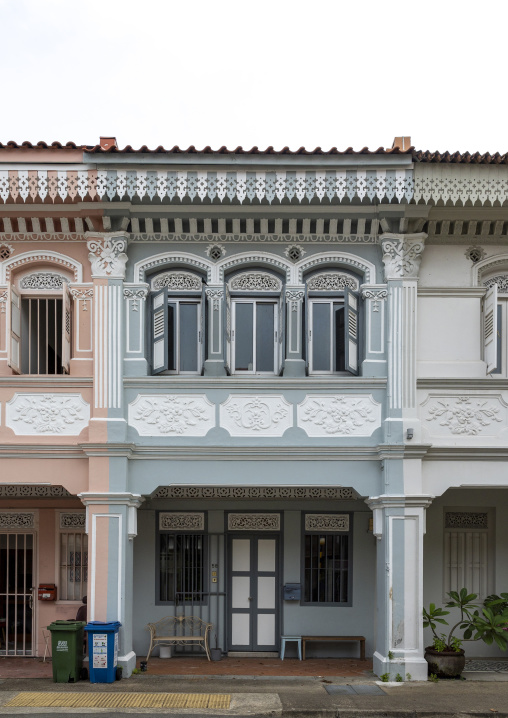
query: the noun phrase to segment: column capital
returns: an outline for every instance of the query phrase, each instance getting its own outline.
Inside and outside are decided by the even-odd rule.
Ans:
[[[114,504],[137,508],[142,504],[145,499],[141,495],[128,492],[83,492],[77,495],[85,506],[92,505],[105,505]]]
[[[403,494],[397,495],[392,495],[385,494],[368,498],[364,500],[371,509],[410,508],[426,508],[431,505],[432,502],[435,497],[430,495],[407,495]]]
[[[100,234],[87,232],[85,235],[89,252],[89,260],[91,264],[92,276],[94,278],[125,279],[125,269],[128,258],[126,253],[128,241],[128,234],[121,232],[104,234]]]
[[[423,233],[411,234],[400,234],[386,233],[380,236],[383,253],[383,262],[385,266],[385,280],[417,279],[421,260],[421,256],[424,249],[427,234]]]

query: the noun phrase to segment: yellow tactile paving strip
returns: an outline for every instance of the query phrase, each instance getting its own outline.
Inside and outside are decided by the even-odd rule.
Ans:
[[[36,708],[49,707],[84,708],[188,708],[211,709],[230,709],[231,696],[227,694],[196,694],[174,693],[129,693],[125,692],[91,693],[45,692],[21,692],[8,702],[4,707],[32,707]]]

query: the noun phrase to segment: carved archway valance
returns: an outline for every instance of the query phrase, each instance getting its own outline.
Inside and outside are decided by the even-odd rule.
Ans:
[[[60,274],[52,272],[42,271],[40,272],[36,272],[26,275],[21,278],[19,283],[20,289],[26,290],[49,291],[57,291],[62,289],[65,282],[68,282],[67,278]]]
[[[268,272],[256,271],[248,271],[237,274],[229,280],[229,291],[254,292],[280,292],[282,288],[282,281]]]
[[[312,291],[343,291],[347,288],[353,291],[358,291],[359,285],[359,281],[350,275],[342,272],[334,271],[329,271],[327,272],[322,272],[312,275],[307,282],[307,288]]]
[[[484,286],[489,288],[495,284],[497,284],[499,294],[500,293],[508,293],[508,272],[504,273],[495,275],[497,276],[490,277],[483,282]]]
[[[189,291],[202,291],[202,278],[191,272],[178,270],[180,271],[171,271],[165,272],[154,277],[151,281],[151,290],[158,290],[166,288],[170,291],[180,291],[184,292]]]

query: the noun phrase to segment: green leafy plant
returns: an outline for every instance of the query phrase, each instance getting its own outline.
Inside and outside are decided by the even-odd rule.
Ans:
[[[460,619],[452,627],[448,634],[437,634],[436,630],[439,624],[450,625],[443,617],[449,615],[450,611],[446,611],[432,603],[423,612],[423,624],[424,628],[430,627],[433,634],[433,647],[437,652],[448,651],[461,652],[463,641],[470,641],[483,640],[488,646],[494,642],[504,651],[508,645],[508,639],[505,631],[508,627],[508,594],[504,594],[488,597],[484,602],[482,607],[475,603],[479,595],[473,593],[469,593],[465,587],[458,592],[452,591],[447,594],[450,599],[446,604],[446,608],[452,608],[460,610]],[[457,630],[463,630],[463,638],[453,634]]]
[[[398,682],[403,682],[403,678],[400,673],[397,673],[395,677],[395,681]]]
[[[392,660],[394,659],[394,655],[392,651],[388,651],[388,657],[391,661]]]
[[[439,680],[436,674],[432,673],[431,673],[428,678],[429,681],[435,683],[437,683]]]
[[[380,676],[380,680],[383,682],[389,682],[390,677],[389,673],[385,673]]]
[[[407,681],[411,681],[412,677],[410,673],[406,673],[406,679]]]

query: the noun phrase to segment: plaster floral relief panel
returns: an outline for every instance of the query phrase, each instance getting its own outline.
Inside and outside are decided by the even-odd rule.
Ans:
[[[142,436],[205,436],[215,425],[215,407],[204,395],[194,394],[180,394],[176,395],[162,394],[140,394],[128,406],[128,423]]]
[[[483,395],[479,394],[469,395],[444,395],[430,394],[420,406],[420,411],[422,426],[432,437],[440,438],[465,437],[497,437],[502,430],[507,428],[508,412],[507,414],[508,405],[500,395]]]
[[[307,395],[297,408],[297,425],[312,437],[328,437],[371,436],[374,430],[381,426],[381,404],[375,401],[372,395],[323,395]]]
[[[285,431],[293,425],[293,406],[281,395],[261,395],[257,396],[236,394],[229,396],[227,400],[220,405],[220,426],[228,431],[231,436],[248,437],[281,437]]]
[[[65,435],[76,436],[88,425],[90,418],[90,406],[80,394],[57,393],[49,394],[34,394],[16,393],[12,399],[6,404],[6,426],[12,429],[16,435],[35,436],[35,435],[48,436],[54,435],[59,436]]]

